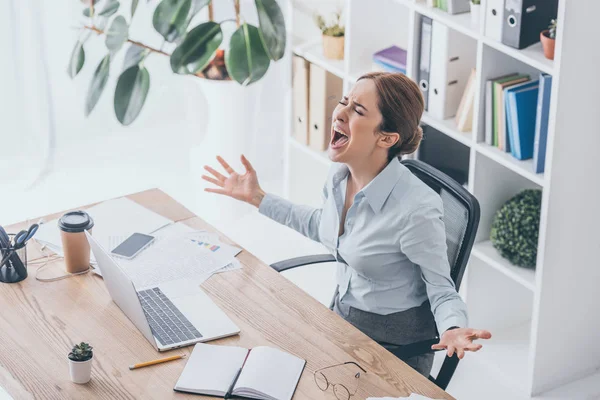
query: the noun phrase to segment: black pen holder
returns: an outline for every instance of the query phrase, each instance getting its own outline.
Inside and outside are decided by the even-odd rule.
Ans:
[[[15,283],[21,281],[28,277],[27,268],[27,257],[26,246],[17,250],[7,249],[2,249],[0,253],[0,260],[10,253],[10,257],[0,266],[0,282],[5,283]],[[9,237],[14,237],[14,235],[9,234]]]

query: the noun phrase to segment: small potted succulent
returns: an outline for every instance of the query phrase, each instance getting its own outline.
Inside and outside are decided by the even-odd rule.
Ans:
[[[71,379],[74,383],[81,384],[87,383],[91,378],[91,373],[93,354],[93,348],[88,343],[82,342],[74,346],[68,356],[69,360],[69,367]]]
[[[540,38],[542,45],[545,57],[551,60],[554,60],[555,46],[556,33],[557,25],[557,19],[552,19],[550,24],[547,30],[542,31],[540,34]]]
[[[472,26],[478,26],[480,21],[481,0],[471,0],[470,2],[471,22]]]
[[[331,59],[340,60],[344,58],[344,44],[345,28],[342,23],[342,16],[340,11],[334,14],[333,22],[332,20],[329,24],[322,15],[315,15],[315,21],[318,27],[322,31],[324,57]]]

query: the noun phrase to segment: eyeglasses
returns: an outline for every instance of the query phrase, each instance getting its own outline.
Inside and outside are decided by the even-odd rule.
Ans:
[[[366,370],[356,363],[351,361],[322,368],[314,372],[314,379],[317,386],[320,390],[325,391],[331,386],[334,393],[337,399],[342,400],[349,400],[351,396],[354,396],[358,390],[359,380],[361,373],[357,372],[354,376],[356,382],[356,386],[355,390],[351,393],[349,389],[344,385],[340,383],[333,383],[329,381],[323,372],[325,370],[344,365],[352,364],[356,366],[365,373],[367,372]]]

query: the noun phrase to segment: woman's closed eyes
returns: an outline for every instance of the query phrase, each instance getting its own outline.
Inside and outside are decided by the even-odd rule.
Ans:
[[[344,106],[347,106],[348,104],[348,98],[344,97],[339,101],[339,105],[340,104]],[[359,115],[364,115],[363,113],[358,110],[358,107],[354,107],[353,110]]]

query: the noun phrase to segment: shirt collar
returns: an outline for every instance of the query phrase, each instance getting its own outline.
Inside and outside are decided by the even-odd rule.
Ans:
[[[380,173],[360,191],[357,195],[362,194],[367,200],[374,212],[378,213],[389,196],[398,181],[406,169],[400,162],[398,158],[394,157]],[[349,169],[343,163],[339,170],[334,174],[332,182],[334,187],[338,186],[342,180],[348,176]]]

